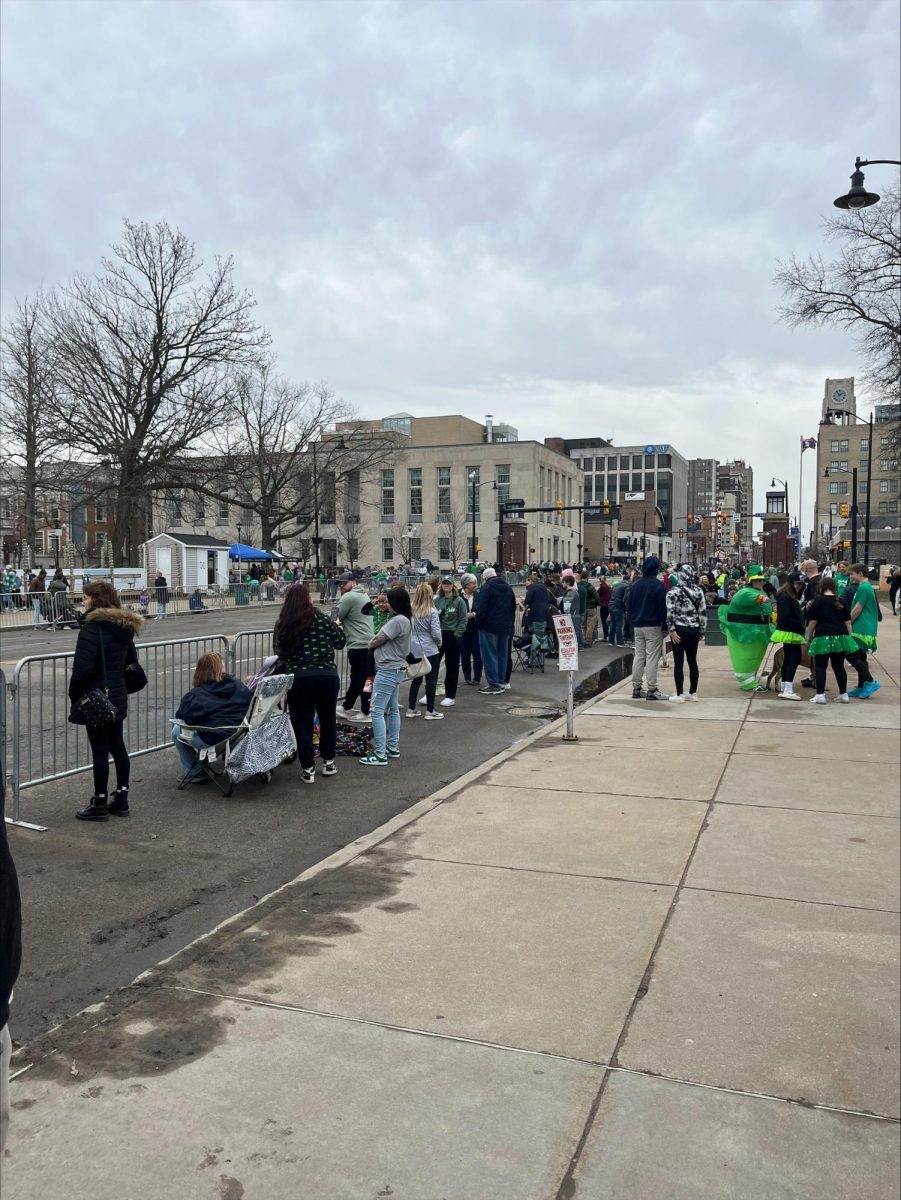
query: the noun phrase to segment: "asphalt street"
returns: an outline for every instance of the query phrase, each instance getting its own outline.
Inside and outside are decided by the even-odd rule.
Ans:
[[[98,825],[75,822],[73,812],[91,793],[89,773],[23,791],[23,816],[50,826],[45,834],[10,828],[11,841],[21,880],[24,916],[24,960],[10,1025],[17,1042],[36,1036],[101,997],[306,869],[557,716],[565,704],[566,679],[551,659],[544,674],[514,673],[512,690],[503,697],[481,697],[475,688],[461,687],[456,705],[439,724],[403,719],[400,762],[369,770],[353,759],[339,759],[339,776],[303,786],[296,765],[281,769],[268,787],[249,782],[225,800],[210,787],[175,790],[176,760],[172,750],[133,759],[132,816]],[[276,609],[263,606],[200,617],[182,617],[149,624],[142,641],[272,627]],[[622,676],[623,652],[600,644],[583,654],[577,678],[585,696]],[[3,636],[4,666],[21,655],[72,649],[75,634],[24,631]]]

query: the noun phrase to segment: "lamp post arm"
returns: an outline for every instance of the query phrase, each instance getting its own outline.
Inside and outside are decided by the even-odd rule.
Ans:
[[[858,157],[855,159],[855,169],[858,170],[863,167],[873,165],[890,165],[901,166],[901,160],[864,160]]]

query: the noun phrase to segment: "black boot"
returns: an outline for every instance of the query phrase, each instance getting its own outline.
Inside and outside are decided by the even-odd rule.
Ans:
[[[89,806],[77,811],[75,815],[77,819],[89,821],[107,821],[109,811],[106,794],[92,796]]]
[[[129,816],[128,787],[119,787],[114,792],[108,806],[108,813],[123,817]]]

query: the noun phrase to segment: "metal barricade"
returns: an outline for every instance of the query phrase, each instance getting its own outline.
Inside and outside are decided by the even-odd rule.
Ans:
[[[9,762],[7,748],[7,681],[4,671],[0,667],[0,761],[0,770],[3,774],[4,782],[9,768]]]
[[[74,651],[24,658],[17,663],[8,689],[12,712],[11,765],[8,776],[12,813],[7,822],[42,832],[46,827],[21,820],[20,804],[22,790],[91,769],[91,755],[84,727],[68,723],[68,687]],[[195,662],[204,653],[219,652],[227,665],[230,658],[228,640],[223,634],[148,643],[136,643],[138,658],[148,677],[147,688],[130,697],[124,737],[131,757],[167,748],[171,742],[171,722],[183,694],[190,689]]]
[[[240,631],[233,638],[230,649],[229,670],[237,678],[243,680],[253,675],[261,668],[264,658],[272,654],[272,630],[267,630]],[[336,667],[341,681],[341,692],[345,692],[349,679],[349,672],[346,651],[342,649],[335,652]]]

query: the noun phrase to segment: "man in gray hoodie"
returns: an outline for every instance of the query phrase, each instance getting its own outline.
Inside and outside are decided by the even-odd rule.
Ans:
[[[364,586],[357,583],[355,576],[349,571],[342,573],[338,582],[340,596],[337,606],[337,615],[346,637],[349,678],[347,692],[343,701],[337,707],[337,719],[370,725],[370,694],[363,691],[367,675],[368,645],[373,635],[372,617],[362,612],[363,607],[369,604],[369,597]],[[358,696],[361,700],[361,710],[359,714],[352,710]]]

